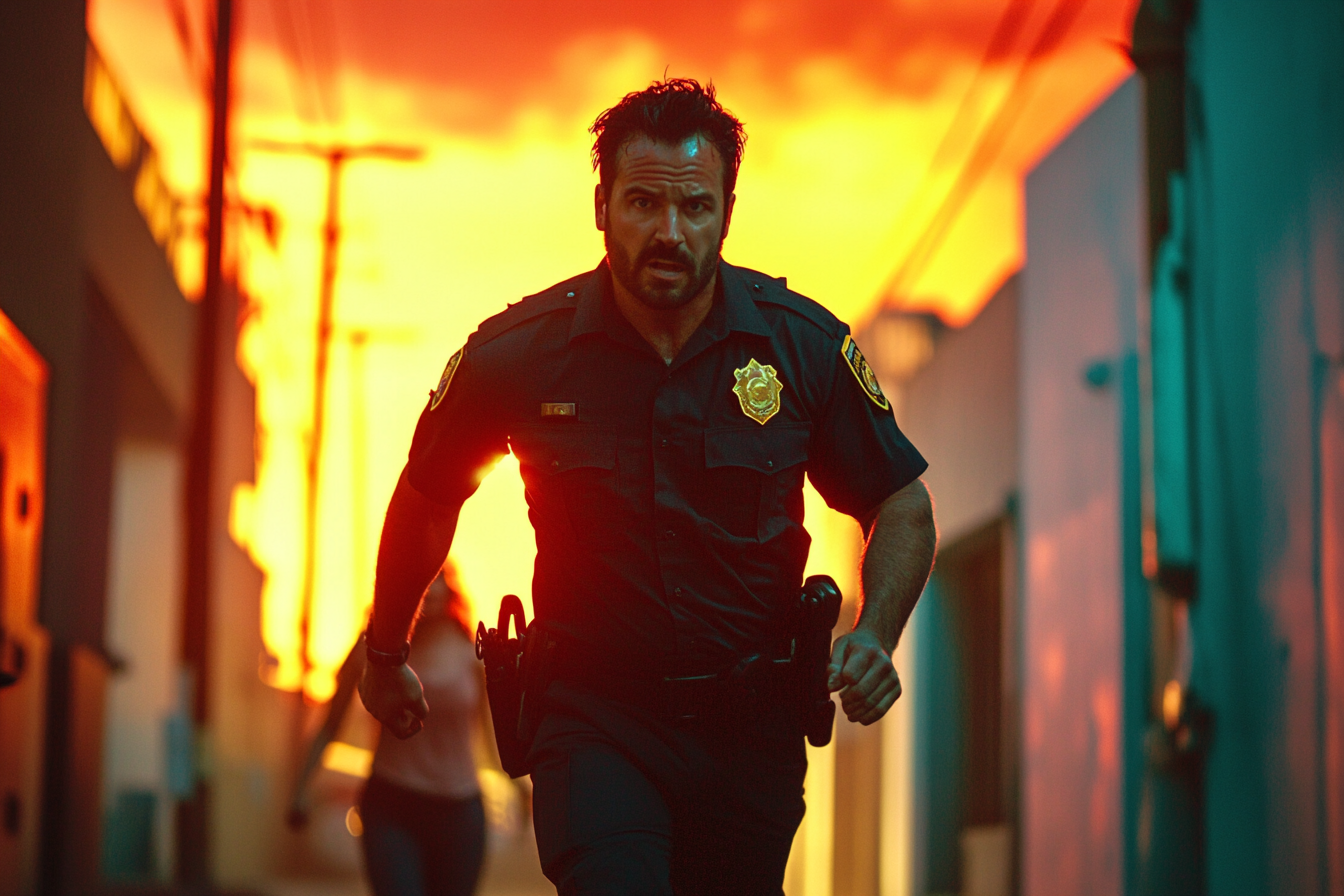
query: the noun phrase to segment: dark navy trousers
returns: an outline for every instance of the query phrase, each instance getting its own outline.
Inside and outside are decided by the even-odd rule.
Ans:
[[[780,896],[788,853],[804,811],[803,792],[806,758],[802,736],[782,712],[758,714],[754,719],[726,718],[673,722],[652,708],[567,682],[552,682],[531,752],[534,824],[542,868],[562,896]]]

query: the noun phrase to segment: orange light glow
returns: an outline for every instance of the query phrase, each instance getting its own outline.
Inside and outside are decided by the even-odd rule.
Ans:
[[[713,77],[723,103],[745,121],[750,135],[726,258],[777,275],[855,323],[869,312],[970,149],[956,146],[933,172],[928,162],[981,64],[984,46],[1009,0],[907,0],[897,3],[748,2],[741,0],[662,23],[662,5],[611,2],[586,22],[545,3],[410,4],[396,33],[378,3],[332,5],[339,66],[332,70],[315,54],[297,69],[263,4],[246,5],[237,64],[233,176],[240,197],[279,209],[282,226],[277,250],[252,228],[238,224],[238,277],[258,308],[242,332],[239,361],[257,386],[260,455],[256,484],[235,491],[230,530],[265,572],[263,639],[279,661],[275,684],[296,689],[302,675],[298,629],[304,498],[303,458],[309,422],[325,170],[317,160],[251,151],[250,140],[391,141],[425,148],[421,163],[354,162],[344,174],[342,232],[320,493],[309,694],[324,699],[370,603],[374,559],[382,512],[398,475],[418,413],[446,360],[481,320],[518,298],[596,264],[603,246],[592,222],[588,123],[615,99],[665,74]],[[1021,182],[1023,173],[1130,70],[1122,53],[1132,2],[1089,3],[1068,37],[1043,64],[1023,116],[931,262],[901,300],[960,324],[970,319],[1002,278],[1022,263]],[[171,23],[160,0],[96,0],[90,3],[90,31],[160,152],[168,180],[186,198],[201,193],[205,125],[199,81],[186,74]],[[464,510],[453,552],[480,615],[492,619],[502,593],[529,594],[533,545],[515,465],[508,458]],[[1047,11],[1032,7],[1018,48],[984,67],[973,121],[991,117]],[[809,528],[844,534],[816,541],[812,567],[843,574],[853,564],[852,525],[831,520],[809,503]],[[199,265],[199,253],[185,247],[179,256]],[[188,288],[199,277],[183,268]]]
[[[358,838],[363,835],[363,827],[362,820],[357,807],[351,806],[347,811],[345,817],[345,824],[347,832],[353,837]]]
[[[322,755],[321,762],[323,768],[341,773],[355,778],[366,779],[370,776],[373,759],[373,751],[338,741],[333,741],[327,745]]]
[[[1181,683],[1176,680],[1169,680],[1164,686],[1162,696],[1162,713],[1164,723],[1168,731],[1175,731],[1180,724],[1184,700],[1184,693]]]

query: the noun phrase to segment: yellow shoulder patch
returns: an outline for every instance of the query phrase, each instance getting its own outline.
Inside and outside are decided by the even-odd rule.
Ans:
[[[865,393],[871,401],[883,410],[890,410],[891,406],[882,390],[875,374],[851,336],[847,333],[841,348],[841,354]]]
[[[441,403],[447,392],[455,372],[461,361],[465,348],[464,346],[451,356],[446,365],[436,389],[432,394],[430,410],[434,410]]]

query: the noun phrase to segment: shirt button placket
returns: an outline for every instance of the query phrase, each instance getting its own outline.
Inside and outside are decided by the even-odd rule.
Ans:
[[[687,547],[678,536],[674,514],[679,503],[676,498],[672,471],[677,449],[669,420],[674,416],[676,396],[672,395],[672,375],[670,370],[655,394],[652,423],[651,442],[653,447],[654,506],[658,536],[656,549],[664,590],[673,620],[678,652],[685,652],[693,635],[693,623],[684,602],[690,593],[681,585],[673,583],[682,578],[687,560],[683,555]]]

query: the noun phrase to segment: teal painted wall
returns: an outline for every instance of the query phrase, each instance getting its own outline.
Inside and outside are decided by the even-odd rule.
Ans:
[[[1337,568],[1341,552],[1339,484],[1344,475],[1341,361],[1344,355],[1344,3],[1338,0],[1204,1],[1197,14],[1189,42],[1188,163],[1190,214],[1198,591],[1192,614],[1195,649],[1192,689],[1214,712],[1214,730],[1206,767],[1207,892],[1221,896],[1344,893],[1342,812],[1344,756],[1344,593]]]

